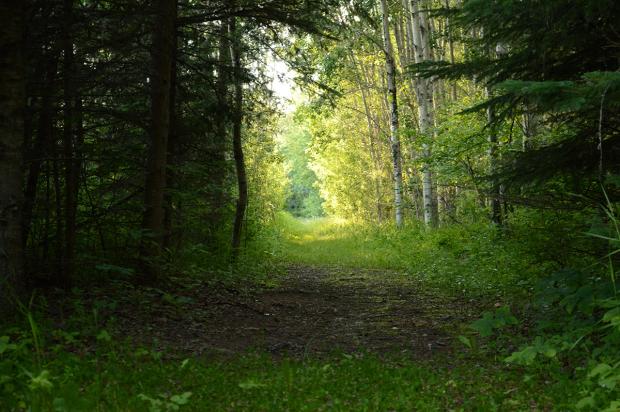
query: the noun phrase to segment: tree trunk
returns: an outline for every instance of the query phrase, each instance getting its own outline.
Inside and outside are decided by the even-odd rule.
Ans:
[[[176,109],[177,91],[177,66],[176,57],[178,49],[178,41],[176,29],[173,34],[173,49],[171,67],[169,107],[170,118],[168,139],[167,144],[167,154],[166,183],[169,190],[175,188],[176,173],[175,168],[179,160],[179,138],[177,130],[177,113]],[[164,194],[165,209],[164,212],[164,230],[162,243],[163,249],[170,249],[172,245],[174,226],[174,203],[172,194],[167,190]]]
[[[223,214],[226,202],[227,182],[227,168],[226,153],[228,149],[229,135],[229,128],[231,117],[231,108],[229,92],[231,81],[230,43],[228,21],[223,19],[220,23],[216,90],[217,106],[215,120],[215,136],[209,156],[214,168],[219,173],[214,173],[211,179],[213,189],[209,193],[210,202],[209,227],[212,233],[216,233],[222,224]]]
[[[446,21],[446,27],[448,38],[449,56],[450,62],[453,66],[455,63],[455,55],[453,34],[453,30],[449,16]],[[451,97],[453,102],[456,102],[458,98],[457,91],[457,81],[452,79],[451,90]],[[446,10],[450,11],[450,0],[445,0],[445,6]]]
[[[0,75],[0,245],[0,310],[10,310],[8,298],[11,293],[21,294],[24,289],[22,234],[22,208],[23,200],[22,181],[22,148],[24,132],[25,87],[23,56],[22,57],[24,21],[22,1],[5,1],[0,3]]]
[[[488,152],[489,160],[489,175],[491,178],[491,183],[489,204],[491,212],[491,219],[492,223],[500,227],[502,223],[501,196],[500,185],[496,178],[498,159],[498,140],[497,131],[494,122],[495,113],[494,112],[494,107],[490,106],[487,109],[487,119],[489,126],[489,134],[488,138],[489,146]],[[490,92],[487,86],[486,91],[487,98],[490,98]]]
[[[241,135],[242,122],[243,118],[243,90],[241,60],[240,33],[237,32],[236,25],[236,20],[233,16],[229,23],[229,33],[233,39],[231,47],[231,61],[233,65],[234,97],[233,120],[233,152],[237,177],[238,191],[238,198],[236,204],[232,238],[232,257],[234,261],[238,255],[240,247],[243,223],[248,202],[248,189]]]
[[[426,141],[423,145],[423,156],[425,160],[423,168],[423,189],[424,221],[427,226],[436,226],[438,222],[437,204],[434,198],[433,183],[433,179],[430,162],[431,152],[431,146],[430,142],[434,136],[433,90],[431,79],[419,77],[416,80],[416,95],[418,106],[419,117],[418,117],[420,133],[425,137]],[[407,3],[411,17],[410,21],[412,25],[411,31],[413,36],[414,44],[414,56],[416,64],[431,60],[431,55],[428,25],[426,19],[425,13],[420,11],[419,0],[412,0],[411,3]]]
[[[78,172],[74,149],[75,109],[75,62],[71,34],[73,22],[73,0],[64,0],[64,18],[65,26],[63,32],[63,78],[64,82],[63,91],[63,148],[65,185],[64,190],[64,244],[60,252],[61,260],[61,269],[57,280],[59,285],[67,289],[70,288],[74,270],[76,239],[76,223],[78,184]]]
[[[145,282],[155,282],[160,274],[159,266],[155,260],[160,256],[164,227],[164,195],[166,187],[167,150],[170,120],[170,87],[174,45],[176,13],[176,0],[156,0],[156,16],[153,37],[151,88],[150,146],[146,173],[144,207],[143,222],[142,227],[145,233],[141,242],[140,253],[142,261],[142,277]]]
[[[399,125],[398,108],[396,84],[396,71],[394,57],[389,28],[389,15],[386,0],[381,0],[384,51],[386,60],[387,83],[390,112],[390,138],[393,170],[395,221],[397,227],[402,227],[403,222],[402,199],[402,177],[401,154],[399,131]]]
[[[54,94],[54,86],[57,67],[57,60],[56,56],[46,56],[46,66],[43,77],[43,86],[41,89],[41,105],[38,120],[36,137],[28,153],[27,166],[28,171],[26,182],[24,204],[22,239],[24,247],[27,245],[31,227],[35,202],[39,180],[42,169],[44,155],[49,155],[49,148],[51,144],[53,124],[54,119],[53,116],[52,97]]]

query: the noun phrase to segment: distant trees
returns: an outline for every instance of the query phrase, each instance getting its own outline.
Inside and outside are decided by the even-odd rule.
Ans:
[[[447,78],[474,78],[486,85],[492,92],[476,109],[492,108],[488,126],[492,136],[507,124],[522,124],[522,136],[517,147],[511,135],[508,143],[515,148],[503,150],[500,168],[491,170],[494,177],[494,186],[505,185],[507,191],[501,195],[522,202],[534,202],[547,183],[557,189],[558,185],[573,193],[601,199],[600,180],[619,171],[618,118],[612,108],[618,106],[620,82],[617,45],[620,39],[615,26],[620,10],[619,2],[586,0],[577,2],[567,0],[494,2],[483,0],[463,1],[462,7],[447,12],[452,22],[464,33],[463,42],[469,51],[460,62],[452,64],[439,63],[420,67],[422,74]],[[523,199],[523,186],[530,185],[530,200]]]
[[[390,176],[391,138],[398,135],[402,144],[403,186],[403,215],[418,218],[430,226],[470,220],[480,212],[498,227],[508,225],[516,206],[548,206],[550,197],[559,202],[555,206],[575,208],[601,201],[600,182],[610,182],[620,169],[616,108],[618,100],[618,37],[612,21],[620,14],[617,2],[552,0],[548,2],[526,1],[495,2],[487,0],[444,1],[410,0],[389,4],[378,0],[374,2],[348,1],[340,18],[347,31],[338,42],[319,41],[317,49],[300,42],[300,49],[312,56],[321,75],[315,107],[313,150],[319,184],[329,212],[380,221],[387,215],[397,215],[398,205],[388,201],[394,178]],[[396,70],[384,65],[384,49],[393,43],[397,46],[392,51]],[[400,123],[398,134],[390,131],[394,112],[391,102],[399,100],[398,114]],[[358,184],[355,173],[365,173],[366,180]],[[337,90],[328,100],[323,90]],[[567,193],[581,195],[569,201]],[[609,188],[614,199],[618,189]]]
[[[276,33],[286,26],[293,31],[319,33],[328,29],[334,2],[313,0],[301,3],[295,1],[239,2],[218,1],[195,4],[185,0],[121,1],[96,1],[53,0],[2,3],[2,16],[2,108],[0,170],[0,265],[3,288],[21,286],[26,272],[30,283],[70,287],[86,273],[115,271],[141,281],[157,281],[163,263],[170,262],[189,245],[199,245],[226,265],[233,250],[239,251],[242,232],[249,196],[254,196],[257,205],[262,205],[261,195],[276,205],[272,197],[282,195],[275,185],[258,185],[253,176],[263,176],[274,161],[273,136],[268,136],[264,125],[275,122],[274,104],[269,101],[264,79],[265,44],[281,42]],[[263,143],[243,156],[244,145],[256,139],[258,127],[264,132]],[[263,211],[252,210],[253,219],[261,219]],[[244,31],[234,29],[235,21]]]

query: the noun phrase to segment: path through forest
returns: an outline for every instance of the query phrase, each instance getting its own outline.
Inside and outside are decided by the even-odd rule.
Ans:
[[[427,357],[450,348],[451,328],[471,317],[464,303],[425,290],[422,285],[403,274],[396,271],[360,268],[355,269],[332,266],[323,267],[292,264],[275,287],[252,290],[246,292],[203,284],[194,286],[174,296],[164,295],[165,305],[150,300],[161,300],[161,294],[153,293],[133,300],[136,304],[120,316],[121,329],[140,340],[153,338],[163,348],[171,348],[184,355],[231,355],[254,350],[279,356],[308,357],[324,356],[340,350],[345,353],[370,352],[381,354],[405,354],[415,357]]]

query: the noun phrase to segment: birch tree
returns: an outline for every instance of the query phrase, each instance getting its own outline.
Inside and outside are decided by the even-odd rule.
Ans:
[[[389,22],[389,15],[386,0],[381,0],[382,22],[384,50],[386,61],[387,83],[388,95],[390,110],[390,138],[393,169],[394,191],[394,202],[396,226],[401,227],[403,223],[402,200],[402,177],[401,154],[400,139],[398,134],[399,130],[398,107],[395,73],[396,71],[392,45],[390,37]]]
[[[420,132],[425,138],[423,145],[422,154],[424,159],[423,174],[423,199],[424,221],[427,226],[436,226],[438,221],[437,206],[434,199],[433,178],[430,163],[431,145],[428,141],[434,137],[433,87],[431,79],[418,76],[416,80],[416,97],[418,105],[418,119]],[[421,10],[420,0],[404,0],[404,5],[407,12],[413,40],[414,60],[416,64],[432,60],[429,32],[429,27],[426,12]]]

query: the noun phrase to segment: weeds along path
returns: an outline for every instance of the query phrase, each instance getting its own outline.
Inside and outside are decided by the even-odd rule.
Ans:
[[[249,289],[244,292],[222,288],[216,290],[206,285],[197,285],[176,296],[177,305],[143,304],[127,312],[123,324],[127,333],[156,339],[163,346],[169,346],[186,353],[201,354],[223,353],[234,354],[252,350],[271,353],[276,356],[324,356],[336,351],[351,353],[366,351],[380,354],[395,353],[426,357],[449,348],[453,326],[471,318],[463,303],[436,294],[399,270],[363,268],[365,261],[360,261],[360,268],[333,263],[341,259],[351,260],[355,253],[355,244],[349,237],[339,238],[332,236],[334,228],[319,221],[304,225],[286,239],[285,249],[291,254],[284,274],[273,288]],[[146,330],[135,330],[136,325]]]

